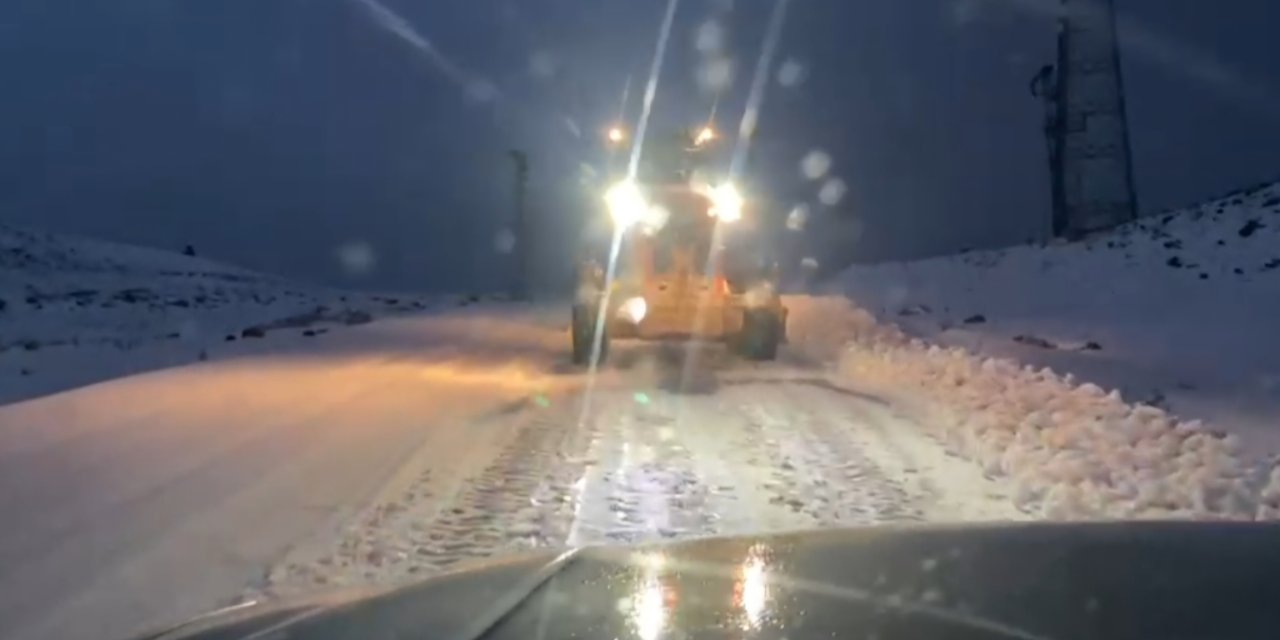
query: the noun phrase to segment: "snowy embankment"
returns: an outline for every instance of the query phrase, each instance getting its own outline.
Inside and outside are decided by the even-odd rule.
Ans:
[[[1276,339],[1276,318],[1280,318],[1280,183],[1244,191],[1200,206],[1147,218],[1083,242],[1045,246],[1023,246],[913,262],[852,267],[831,283],[826,292],[848,296],[869,311],[930,342],[1075,374],[1078,378],[1121,391],[1126,399],[1151,404],[1225,428],[1240,436],[1248,453],[1261,458],[1280,451],[1280,340]]]
[[[245,352],[287,334],[311,339],[336,326],[362,324],[377,316],[426,308],[423,299],[351,293],[298,284],[191,256],[156,250],[0,226],[0,403],[12,402],[134,373]]]
[[[816,354],[830,354],[837,335],[847,338],[837,350],[837,375],[850,382],[893,398],[897,405],[918,412],[917,421],[953,454],[980,464],[987,475],[1012,480],[1017,506],[1051,519],[1140,518],[1270,518],[1280,516],[1280,470],[1267,471],[1249,463],[1240,455],[1238,438],[1213,432],[1198,421],[1184,421],[1155,406],[1126,403],[1119,394],[1051,371],[927,343],[880,322],[845,299],[817,298],[792,301],[795,343]]]
[[[1019,502],[1052,517],[1274,517],[1280,514],[1280,474],[1265,461],[1276,438],[1275,416],[1280,415],[1280,341],[1273,337],[1280,310],[1280,186],[1271,185],[1188,210],[1140,221],[1083,243],[976,253],[904,264],[854,267],[830,287],[869,311],[858,309],[841,297],[796,304],[792,339],[829,355],[842,335],[851,338],[838,357],[841,374],[902,397],[923,390],[935,434],[950,450],[1016,482]]]

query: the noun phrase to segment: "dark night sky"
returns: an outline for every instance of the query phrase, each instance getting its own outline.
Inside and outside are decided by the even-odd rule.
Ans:
[[[600,131],[616,115],[627,74],[635,76],[627,115],[633,120],[666,0],[385,0],[385,5],[433,45],[435,53],[422,52],[357,0],[2,0],[0,9],[0,221],[175,248],[190,241],[208,255],[260,269],[337,284],[406,289],[465,289],[499,284],[507,258],[493,246],[510,210],[509,147],[528,149],[533,165],[531,213],[538,218],[540,260],[546,282],[563,272],[586,219],[599,218],[598,192],[583,183],[582,165],[600,160]],[[792,257],[814,255],[826,264],[914,256],[1021,240],[1041,232],[1047,221],[1047,184],[1037,102],[1027,95],[1027,80],[1053,53],[1052,0],[792,0],[776,64],[800,64],[802,83],[784,87],[772,73],[745,183],[767,201],[776,227],[795,204],[808,203],[813,213],[808,228],[790,238]],[[1270,0],[1118,0],[1139,199],[1147,212],[1187,203],[1253,182],[1280,177],[1280,41],[1274,38],[1280,6]],[[724,30],[722,54],[734,69],[716,118],[723,129],[736,129],[772,0],[682,0],[655,105],[653,128],[659,132],[706,117],[713,99],[697,79],[709,56],[695,46],[700,27],[711,19]],[[800,161],[814,149],[828,154],[847,191],[834,207],[818,203],[818,185],[801,176]],[[375,258],[369,271],[355,274],[338,256],[355,245]]]

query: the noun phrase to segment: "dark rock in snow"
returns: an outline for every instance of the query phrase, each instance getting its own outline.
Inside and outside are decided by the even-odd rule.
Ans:
[[[35,351],[39,349],[41,345],[38,341],[32,340],[27,340],[22,343],[23,349],[27,351]]]
[[[1204,280],[1210,279],[1209,278],[1209,274],[1202,272],[1199,275],[1199,279]]]
[[[1243,275],[1244,272],[1243,269],[1237,267],[1233,269],[1233,273],[1237,275]]]
[[[1182,249],[1182,244],[1180,240],[1170,240],[1163,243],[1163,246],[1167,249]]]
[[[1247,238],[1251,236],[1259,229],[1264,226],[1256,219],[1250,219],[1238,230],[1238,235],[1243,238]]]
[[[898,312],[898,316],[907,317],[928,314],[932,312],[931,308],[927,305],[920,304],[918,305],[912,305],[902,309]]]
[[[229,334],[225,336],[224,340],[229,342],[238,340],[236,336],[232,334]]]
[[[241,333],[241,338],[262,338],[267,334],[263,328],[254,326],[244,329]]]
[[[1102,351],[1102,346],[1098,342],[1094,341],[1087,341],[1081,348],[1082,351]]]
[[[1167,410],[1170,407],[1168,407],[1166,395],[1160,389],[1154,389],[1147,398],[1146,398],[1140,402],[1149,406]]]
[[[1180,268],[1183,266],[1183,262],[1179,256],[1171,256],[1166,262],[1167,265],[1173,268]]]
[[[1225,246],[1225,241],[1220,239],[1216,241],[1216,245],[1219,246]]]
[[[148,301],[154,298],[156,295],[149,290],[142,288],[133,288],[118,291],[114,297],[118,300],[129,304]]]
[[[29,369],[24,367],[20,369],[20,375],[25,376],[30,376],[33,372]]]
[[[975,314],[964,319],[963,322],[965,324],[981,324],[986,322],[987,320],[983,314]]]
[[[1048,340],[1035,336],[1022,334],[1013,337],[1013,341],[1023,344],[1040,348],[1052,350],[1057,349],[1057,345]]]
[[[343,319],[344,324],[349,325],[357,325],[366,324],[372,321],[372,316],[367,312],[359,310],[351,310],[346,313]]]

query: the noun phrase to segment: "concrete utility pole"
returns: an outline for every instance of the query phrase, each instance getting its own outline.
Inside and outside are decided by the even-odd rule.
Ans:
[[[526,210],[526,197],[528,177],[528,161],[526,153],[520,150],[510,150],[509,154],[514,164],[515,172],[512,227],[515,238],[513,268],[511,287],[511,297],[515,300],[528,300],[530,296],[531,264],[531,230],[527,221]]]
[[[1032,79],[1032,94],[1045,101],[1045,128],[1053,187],[1053,232],[1055,236],[1075,237],[1133,220],[1137,213],[1137,200],[1133,181],[1131,156],[1113,0],[1061,0],[1057,69],[1047,65]]]

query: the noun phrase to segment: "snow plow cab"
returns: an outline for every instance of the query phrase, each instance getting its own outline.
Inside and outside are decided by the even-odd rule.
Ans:
[[[683,183],[645,186],[623,181],[605,196],[615,223],[623,228],[614,282],[606,283],[606,267],[592,261],[580,265],[572,322],[573,360],[580,365],[590,363],[599,326],[600,361],[606,359],[611,338],[638,338],[644,340],[699,340],[727,342],[741,356],[755,360],[773,360],[784,337],[786,310],[782,307],[775,280],[764,274],[745,280],[727,278],[724,269],[724,247],[718,245],[717,224],[732,224],[741,214],[741,201],[733,187],[699,188]]]

